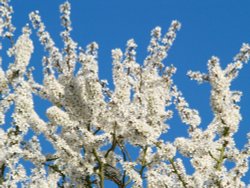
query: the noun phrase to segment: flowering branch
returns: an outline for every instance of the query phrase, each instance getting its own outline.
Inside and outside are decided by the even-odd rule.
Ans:
[[[58,48],[46,29],[38,10],[30,13],[29,18],[40,42],[44,46],[45,54],[42,59],[43,71],[43,79],[42,83],[36,81],[32,74],[34,68],[29,66],[34,49],[34,45],[31,38],[32,30],[28,24],[23,27],[21,35],[15,40],[14,33],[15,29],[11,21],[12,10],[9,0],[0,0],[0,42],[6,39],[11,40],[12,46],[7,52],[14,60],[5,71],[2,67],[2,60],[0,56],[0,125],[9,124],[0,130],[0,186],[5,187],[52,187],[97,187],[104,188],[107,180],[111,181],[121,188],[130,186],[138,188],[145,186],[150,187],[186,188],[205,187],[237,187],[241,188],[246,187],[246,183],[241,180],[249,169],[250,138],[242,150],[237,148],[233,137],[238,130],[241,119],[240,108],[238,103],[242,94],[240,91],[231,91],[231,82],[238,76],[239,72],[250,59],[250,44],[243,44],[239,52],[231,63],[222,69],[218,58],[214,56],[208,61],[208,73],[188,71],[187,75],[193,80],[211,85],[211,91],[210,102],[214,117],[211,123],[204,129],[200,128],[201,120],[198,110],[192,108],[172,79],[176,69],[173,65],[165,66],[164,62],[182,24],[175,20],[171,23],[167,32],[163,35],[160,27],[153,28],[148,48],[148,54],[142,64],[137,62],[136,53],[137,45],[134,39],[128,40],[124,52],[120,49],[112,49],[113,78],[114,88],[109,88],[108,82],[99,78],[98,73],[98,45],[95,41],[84,48],[79,46],[71,37],[72,25],[70,20],[71,6],[68,0],[60,6],[63,48]],[[178,137],[172,142],[168,141],[168,131],[172,125],[167,124],[174,114],[173,105],[176,109],[182,122],[188,126],[188,138]],[[35,111],[34,94],[50,103],[44,115]],[[179,156],[183,156],[188,158],[195,171],[191,174],[186,173],[184,164]],[[45,154],[43,150],[45,144],[40,140],[43,136],[55,151],[50,154]],[[10,108],[12,122],[5,123],[5,114]],[[24,159],[34,165],[30,171],[22,164]],[[236,164],[230,170],[226,167],[227,160]],[[141,150],[134,153],[130,150]]]

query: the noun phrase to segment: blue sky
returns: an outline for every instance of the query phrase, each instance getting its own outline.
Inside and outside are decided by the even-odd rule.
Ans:
[[[89,1],[83,0],[70,0],[72,7],[72,15],[73,29],[72,36],[82,47],[95,40],[100,46],[99,55],[100,77],[103,79],[107,79],[112,83],[111,68],[111,49],[118,47],[124,49],[127,39],[134,38],[138,45],[138,55],[137,59],[141,64],[146,54],[146,50],[150,37],[150,31],[157,26],[161,26],[163,31],[167,31],[170,24],[173,19],[179,20],[182,24],[182,28],[178,33],[177,38],[165,61],[165,65],[172,64],[177,67],[177,72],[174,78],[174,82],[178,85],[191,107],[196,108],[200,112],[202,119],[202,127],[205,127],[212,120],[213,116],[211,112],[209,102],[210,86],[207,84],[198,85],[195,81],[190,81],[186,74],[188,70],[199,70],[203,72],[207,72],[207,60],[213,55],[219,56],[222,66],[225,67],[239,50],[243,42],[250,42],[250,0],[244,0],[239,1],[233,0],[208,0],[210,1],[180,0],[171,1],[169,0],[106,0],[108,1],[94,0]],[[28,13],[34,10],[39,10],[43,20],[48,30],[59,47],[63,47],[59,34],[61,30],[59,15],[59,5],[65,1],[59,0],[29,0],[13,1],[12,3],[15,12],[13,19],[14,23],[17,28],[16,34],[20,33],[22,27],[28,22]],[[236,144],[241,148],[246,141],[246,133],[250,131],[250,65],[246,65],[240,73],[239,77],[233,83],[232,88],[243,91],[242,101],[240,102],[243,119],[240,125],[240,130],[235,136]],[[32,36],[35,42],[35,51],[32,61],[32,66],[36,66],[35,77],[38,81],[42,79],[41,70],[41,58],[44,52],[35,35]],[[186,126],[182,124],[178,118],[175,118],[169,122],[171,129],[168,135],[168,139],[172,141],[175,136],[182,136],[186,135]],[[37,109],[41,114],[45,111],[46,106],[40,105]],[[250,173],[243,179],[249,183]],[[42,104],[38,99],[38,103]]]

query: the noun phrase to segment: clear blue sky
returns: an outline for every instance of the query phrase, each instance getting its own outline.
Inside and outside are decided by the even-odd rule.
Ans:
[[[183,0],[128,0],[124,1],[120,0],[80,0],[70,0],[72,6],[73,37],[82,47],[92,41],[96,41],[100,47],[99,55],[100,75],[101,79],[107,79],[112,83],[111,70],[111,49],[118,47],[124,49],[127,39],[134,38],[138,45],[138,60],[141,64],[146,54],[146,50],[150,37],[150,31],[156,26],[161,26],[164,32],[166,31],[172,20],[177,19],[182,23],[182,27],[165,63],[166,65],[172,63],[177,67],[177,72],[173,79],[183,93],[191,107],[198,109],[202,117],[202,127],[204,127],[212,120],[213,116],[210,109],[209,100],[210,86],[207,84],[198,85],[195,81],[190,81],[186,75],[187,70],[199,70],[203,72],[207,72],[207,60],[213,55],[219,56],[222,66],[225,67],[239,50],[243,42],[250,42],[250,0],[244,0],[239,1],[233,0],[211,0],[207,1]],[[61,30],[58,5],[65,1],[59,0],[21,0],[12,2],[15,11],[14,16],[14,23],[17,28],[16,33],[20,33],[20,28],[28,22],[28,13],[33,10],[39,10],[43,20],[48,30],[59,47],[63,47],[59,34]],[[232,88],[243,91],[243,96],[240,104],[243,117],[243,121],[240,125],[240,130],[235,136],[237,145],[241,148],[246,141],[246,133],[250,131],[250,65],[246,65],[240,73],[238,79],[233,82]],[[186,135],[186,126],[182,124],[177,117],[170,122],[169,140],[173,140],[174,136],[181,136]],[[37,37],[33,35],[35,42],[35,53],[32,59],[32,63],[37,69],[35,78],[41,81],[41,57],[43,50],[37,42]],[[45,112],[46,106],[39,105],[38,111]],[[243,179],[249,183],[250,173]]]

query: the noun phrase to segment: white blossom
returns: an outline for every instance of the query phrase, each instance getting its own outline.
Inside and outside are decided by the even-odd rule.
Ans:
[[[60,33],[63,43],[62,51],[56,46],[49,32],[46,30],[38,11],[30,13],[30,20],[41,44],[47,53],[42,57],[43,75],[42,84],[36,81],[32,73],[35,68],[29,68],[34,48],[31,38],[31,30],[28,25],[24,26],[21,34],[15,42],[14,33],[14,27],[11,21],[13,11],[8,0],[0,0],[0,39],[9,38],[13,45],[7,53],[14,60],[5,72],[1,64],[4,60],[0,57],[0,134],[0,187],[28,187],[32,188],[81,187],[97,187],[104,188],[106,180],[110,180],[119,187],[129,186],[133,187],[204,188],[224,187],[229,188],[242,188],[247,186],[242,179],[249,170],[250,142],[250,134],[248,134],[248,140],[243,149],[237,148],[234,138],[242,119],[238,103],[242,95],[241,91],[231,90],[231,84],[250,57],[250,48],[248,44],[243,44],[239,53],[235,56],[234,60],[223,69],[218,58],[214,56],[208,61],[208,72],[188,71],[187,75],[193,80],[211,85],[210,105],[214,116],[210,124],[200,127],[201,119],[198,110],[191,108],[172,78],[177,68],[171,65],[165,67],[164,62],[181,26],[178,21],[173,21],[164,36],[159,26],[152,30],[148,49],[148,54],[142,63],[137,61],[136,54],[137,45],[134,39],[128,40],[124,52],[119,48],[112,50],[113,76],[114,89],[110,88],[107,81],[100,80],[98,71],[98,45],[95,41],[82,48],[71,37],[72,26],[70,18],[71,7],[68,1],[60,6],[61,22],[64,30]],[[172,143],[168,139],[168,130],[175,126],[169,121],[175,114],[172,106],[175,107],[180,117],[181,122],[188,125],[188,137],[176,137]],[[39,97],[49,103],[45,105],[45,114],[37,111],[35,97]],[[195,172],[188,173],[183,157],[187,158]],[[50,153],[44,153],[45,141],[54,151]],[[5,122],[6,111],[10,109],[11,121]],[[27,161],[32,164],[31,168],[24,166],[23,161]],[[234,164],[233,168],[228,168],[227,161]],[[130,155],[132,149],[133,156]]]

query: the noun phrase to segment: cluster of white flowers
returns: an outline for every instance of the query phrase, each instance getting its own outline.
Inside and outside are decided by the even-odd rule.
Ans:
[[[61,34],[64,45],[63,50],[58,48],[46,30],[38,11],[32,12],[29,17],[33,27],[40,41],[47,53],[42,59],[44,76],[43,83],[36,82],[32,75],[32,68],[27,70],[34,49],[29,25],[24,26],[22,33],[15,42],[13,33],[14,29],[11,23],[11,13],[13,12],[8,0],[0,0],[0,40],[10,38],[13,45],[8,51],[8,55],[14,59],[14,63],[10,63],[6,71],[2,69],[0,64],[0,123],[3,127],[0,131],[0,187],[41,187],[45,188],[68,187],[97,187],[104,188],[106,179],[112,181],[120,188],[131,187],[203,188],[234,188],[247,187],[242,178],[248,170],[250,151],[250,137],[244,148],[240,150],[235,146],[234,135],[238,130],[241,119],[240,108],[236,103],[240,101],[241,91],[230,91],[231,81],[237,77],[239,71],[250,58],[250,48],[249,44],[244,44],[232,62],[223,71],[217,57],[212,57],[208,62],[208,73],[188,71],[188,77],[201,83],[206,82],[211,83],[211,106],[214,113],[214,120],[203,130],[199,127],[201,119],[198,111],[191,108],[174,83],[172,77],[177,69],[172,65],[165,67],[163,63],[176,37],[176,33],[180,28],[180,24],[177,20],[172,22],[168,31],[162,36],[160,27],[156,27],[151,33],[151,38],[148,48],[148,54],[142,66],[136,59],[136,51],[137,45],[133,39],[128,40],[125,52],[120,49],[112,49],[114,90],[110,89],[107,82],[99,79],[98,72],[98,44],[94,42],[81,49],[71,37],[70,2],[66,2],[60,6],[61,19],[64,30]],[[179,137],[175,139],[173,143],[167,141],[168,121],[174,115],[170,105],[175,106],[183,123],[188,125],[189,138]],[[46,111],[47,120],[42,119],[39,114],[34,110],[34,94],[50,102],[51,106]],[[56,151],[52,153],[44,153],[44,144],[39,140],[42,134]],[[191,164],[195,171],[191,174],[187,173],[184,164],[179,154],[190,159]],[[5,126],[5,115],[7,110],[12,107],[13,111],[11,116],[12,122]],[[128,149],[134,148],[140,152],[131,156]],[[30,169],[23,164],[23,160],[28,161],[33,164]],[[226,162],[233,162],[235,166],[228,170]],[[79,66],[75,68],[78,62]]]
[[[9,3],[10,0],[1,0],[0,3],[0,37],[2,38],[6,37],[10,39],[13,37],[13,32],[15,31],[15,27],[12,24],[12,16],[13,10]],[[2,43],[0,43],[0,50],[2,47]]]

